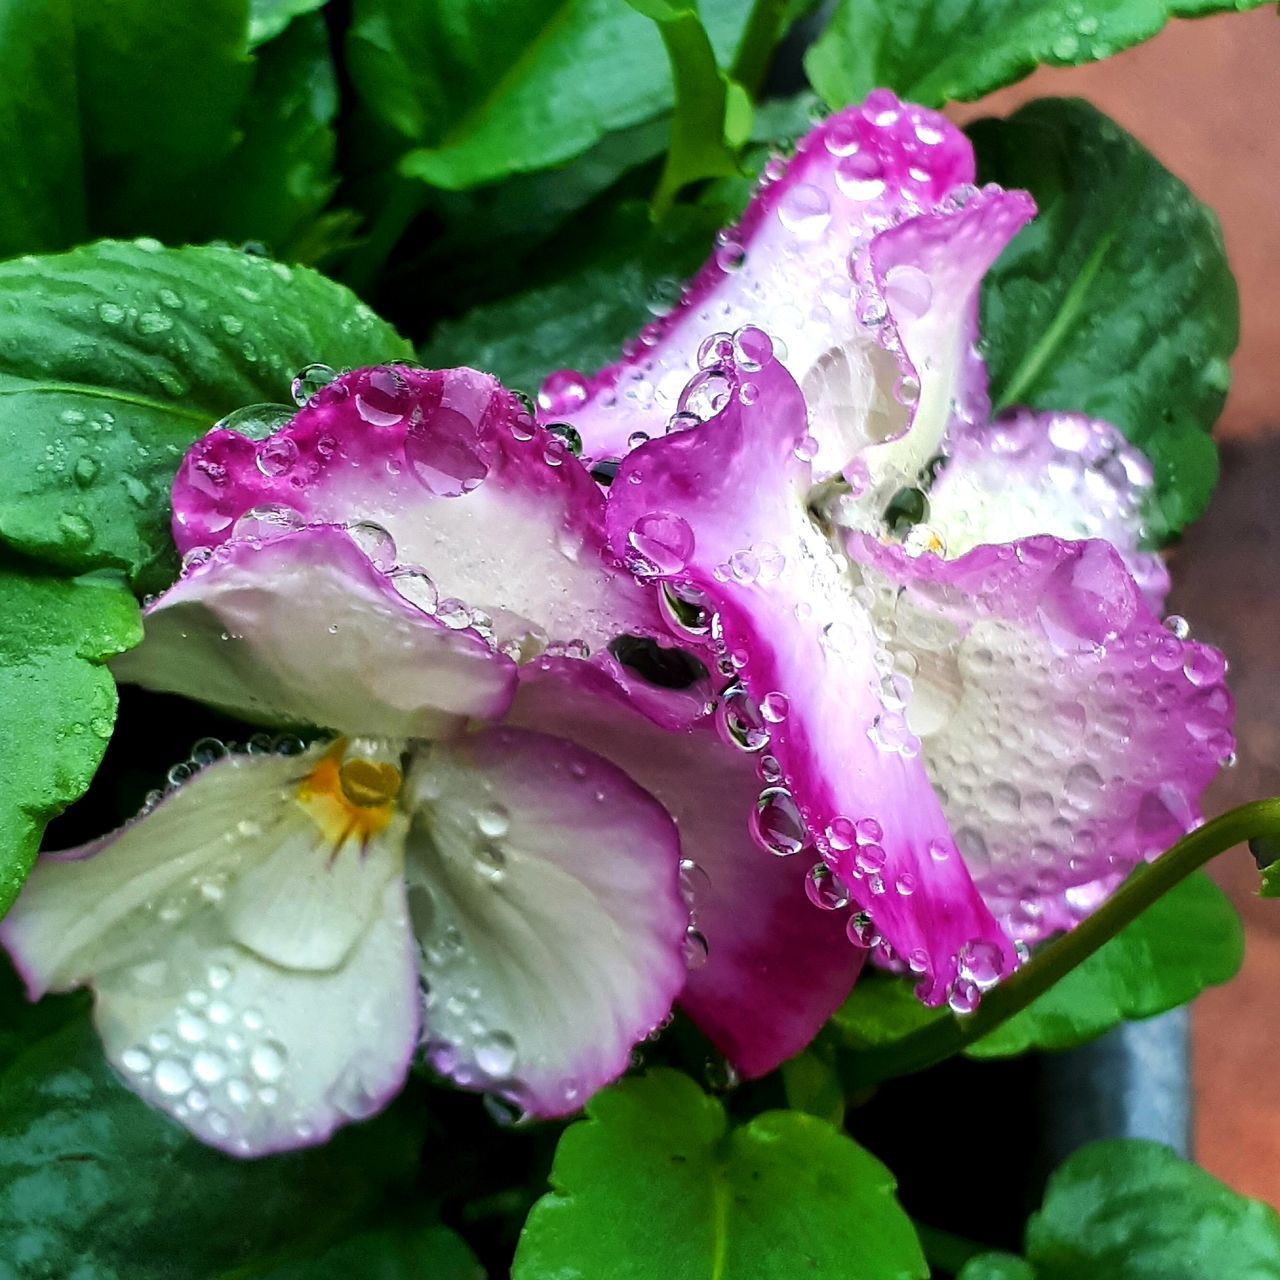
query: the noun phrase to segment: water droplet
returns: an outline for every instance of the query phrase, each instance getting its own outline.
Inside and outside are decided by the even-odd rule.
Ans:
[[[185,1064],[177,1058],[163,1058],[157,1063],[154,1074],[154,1081],[157,1088],[162,1094],[171,1097],[177,1097],[187,1092],[192,1083],[192,1078]]]
[[[733,339],[733,353],[740,369],[746,372],[757,372],[772,361],[774,353],[772,341],[765,332],[754,326],[744,326],[735,333]]]
[[[195,1078],[205,1085],[213,1085],[223,1081],[227,1071],[227,1060],[218,1052],[206,1049],[195,1054],[191,1065]]]
[[[789,700],[786,694],[779,691],[774,691],[765,695],[760,704],[760,712],[764,719],[770,723],[777,724],[785,721],[789,712]]]
[[[958,957],[959,970],[961,977],[976,985],[979,990],[985,990],[998,982],[1005,969],[1005,958],[1002,949],[992,941],[976,939],[969,942],[962,947]]]
[[[581,435],[574,427],[566,423],[551,423],[545,429],[563,441],[566,448],[576,457],[581,457],[583,444]]]
[[[127,314],[125,308],[115,303],[104,302],[98,305],[97,311],[99,318],[105,323],[113,325],[121,323]]]
[[[231,430],[252,440],[263,440],[275,433],[290,421],[294,410],[289,406],[267,403],[260,403],[239,408],[218,421],[211,430]]]
[[[678,516],[665,513],[650,513],[638,518],[628,536],[631,552],[628,558],[628,567],[639,576],[669,575],[678,572],[687,565],[694,548],[694,535],[686,521]]]
[[[76,484],[82,488],[88,488],[94,481],[100,472],[100,464],[98,460],[88,455],[84,455],[78,459],[74,467],[73,473]]]
[[[284,1073],[286,1065],[286,1052],[283,1046],[276,1041],[266,1040],[253,1047],[249,1057],[250,1069],[258,1079],[266,1083],[278,1081]]]
[[[890,269],[886,274],[884,286],[884,296],[892,311],[897,315],[915,318],[923,317],[929,310],[933,300],[933,288],[931,280],[922,269],[910,265],[900,265]]]
[[[824,910],[841,910],[849,904],[850,898],[847,888],[825,863],[818,863],[811,868],[805,883],[806,894],[812,904]]]
[[[589,392],[588,380],[576,370],[563,369],[551,373],[544,381],[537,395],[538,405],[545,413],[562,414],[579,407],[586,402]]]
[[[346,525],[347,533],[373,564],[380,569],[388,570],[395,564],[397,550],[394,538],[383,526],[371,521],[361,521]]]
[[[477,426],[466,416],[457,410],[442,406],[428,417],[411,425],[406,435],[404,446],[405,457],[412,473],[428,492],[438,497],[457,497],[475,490],[488,475],[489,466],[482,456]]]
[[[263,474],[269,477],[277,477],[287,474],[296,465],[299,453],[297,444],[293,439],[285,435],[274,435],[262,441],[257,450],[256,465]]]
[[[791,856],[803,849],[808,842],[808,834],[798,807],[791,793],[784,787],[769,787],[761,793],[751,817],[750,830],[758,844],[766,851],[780,857]]]
[[[717,710],[717,725],[726,744],[748,752],[760,751],[769,744],[770,734],[761,712],[742,683],[734,681],[721,695]]]
[[[355,395],[356,410],[363,421],[376,428],[390,428],[402,423],[413,407],[413,395],[403,374],[393,367],[386,366],[369,371],[361,388]]]
[[[425,613],[431,614],[436,612],[438,600],[438,591],[433,581],[425,571],[414,566],[399,566],[390,573],[389,577],[393,586],[400,595]]]
[[[233,540],[251,540],[265,542],[282,537],[305,526],[304,517],[295,509],[279,503],[267,503],[252,507],[238,517],[233,526],[231,535]]]
[[[709,957],[709,944],[706,936],[691,924],[686,931],[682,949],[683,957],[686,967],[690,970],[694,970],[704,967]]]
[[[297,406],[302,407],[318,392],[337,378],[337,371],[324,363],[312,363],[299,370],[292,380],[291,387],[292,398]]]
[[[485,1034],[475,1044],[475,1059],[478,1067],[492,1079],[500,1079],[510,1076],[517,1063],[517,1049],[514,1039],[506,1032],[498,1030]]]
[[[830,203],[826,194],[821,188],[809,184],[797,183],[785,191],[778,205],[778,217],[783,226],[799,238],[807,240],[817,238],[825,230],[831,219]]]

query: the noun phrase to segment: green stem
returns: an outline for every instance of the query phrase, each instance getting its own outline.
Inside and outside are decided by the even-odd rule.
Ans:
[[[913,1224],[926,1259],[933,1270],[938,1270],[955,1277],[972,1257],[990,1252],[991,1248],[950,1232],[933,1227],[913,1219]]]
[[[413,220],[426,204],[429,192],[426,184],[415,179],[407,179],[396,174],[389,179],[390,184],[382,206],[363,243],[353,255],[342,274],[344,283],[356,293],[366,294],[392,252]]]
[[[1021,1011],[1106,943],[1167,891],[1218,854],[1259,835],[1280,835],[1280,796],[1240,806],[1191,832],[1160,857],[1131,876],[1105,904],[1070,931],[1044,947],[1010,977],[985,994],[976,1012],[960,1017],[947,1015],[892,1043],[849,1055],[846,1079],[856,1086],[869,1086],[891,1078],[922,1071],[957,1054]]]
[[[756,0],[738,47],[730,74],[747,92],[753,100],[757,97],[766,75],[776,46],[781,36],[790,0]]]

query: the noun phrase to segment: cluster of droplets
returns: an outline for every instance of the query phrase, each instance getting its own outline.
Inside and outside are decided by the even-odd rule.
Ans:
[[[152,789],[145,795],[142,813],[150,812],[167,797],[209,766],[227,758],[241,755],[254,757],[299,755],[307,749],[308,742],[299,735],[290,733],[275,734],[260,732],[251,736],[243,743],[211,737],[203,737],[195,742],[187,759],[175,764],[168,769],[163,786]],[[204,895],[213,901],[214,888],[205,888]]]
[[[938,522],[947,528],[951,556],[963,554],[977,545],[1010,541],[1037,533],[1073,539],[1102,538],[1120,550],[1141,590],[1155,603],[1162,599],[1168,585],[1168,573],[1158,555],[1137,550],[1151,538],[1145,517],[1154,481],[1151,464],[1108,423],[1069,413],[1041,414],[1024,408],[956,435],[930,502]]]
[[[1215,650],[1188,642],[1185,620],[1173,616],[1165,627],[1123,627],[1134,610],[1122,578],[1062,557],[1068,545],[1047,539],[991,549],[991,571],[977,584],[920,583],[909,593],[867,571],[868,604],[887,652],[914,672],[909,712],[928,774],[974,881],[1010,937],[1032,942],[1078,921],[1139,860],[1159,853],[1199,820],[1196,796],[1214,767],[1231,759],[1230,699],[1223,683],[1225,663]],[[1046,577],[1025,585],[1037,554],[1045,557]],[[1114,579],[1118,594],[1100,596]]]
[[[226,1146],[232,1133],[250,1128],[252,1112],[277,1113],[288,1094],[288,1076],[294,1065],[262,1010],[242,1004],[235,991],[233,971],[228,964],[215,960],[192,974],[182,1002],[169,1018],[153,1028],[144,1040],[122,1050],[118,1064],[131,1086],[159,1103],[207,1141]],[[151,965],[138,965],[126,978],[140,1000],[166,993],[169,974]],[[290,1122],[298,1137],[305,1140],[317,1135],[300,1113]],[[251,1144],[242,1138],[239,1147],[247,1152]]]
[[[903,104],[889,92],[877,91],[861,106],[834,115],[800,143],[792,160],[775,155],[764,165],[758,194],[740,224],[718,232],[711,260],[683,292],[662,280],[648,301],[655,317],[623,351],[624,359],[592,380],[568,368],[551,373],[539,392],[538,405],[544,419],[571,421],[588,406],[634,415],[637,424],[665,414],[669,430],[683,430],[717,411],[727,386],[711,371],[689,383],[696,356],[691,344],[714,327],[727,328],[769,314],[774,338],[816,330],[859,331],[893,354],[899,369],[894,394],[901,406],[912,407],[921,393],[917,374],[902,355],[889,309],[920,316],[931,306],[931,282],[921,270],[907,264],[891,269],[883,286],[872,278],[865,248],[878,232],[924,211],[959,207],[971,190],[955,187],[962,145],[940,116]],[[755,390],[748,381],[738,391],[748,401]]]

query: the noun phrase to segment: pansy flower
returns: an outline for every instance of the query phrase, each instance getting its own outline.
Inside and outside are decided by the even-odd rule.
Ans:
[[[182,578],[146,610],[144,643],[115,666],[119,678],[202,701],[258,724],[323,730],[302,752],[231,754],[209,764],[120,831],[89,847],[43,857],[0,932],[34,996],[90,984],[105,1052],[129,1085],[207,1142],[247,1156],[321,1141],[339,1124],[371,1114],[399,1089],[419,1047],[437,1072],[536,1115],[563,1115],[627,1067],[632,1047],[665,1019],[678,995],[741,1071],[764,1072],[803,1045],[848,990],[859,968],[837,925],[813,929],[798,867],[757,875],[742,814],[754,793],[752,764],[717,737],[705,716],[709,693],[700,664],[657,643],[667,633],[655,600],[607,551],[602,492],[570,449],[486,374],[390,367],[350,373],[317,391],[286,427],[260,440],[220,426],[192,447],[174,484],[174,533],[185,559]]]
[[[811,897],[846,916],[850,942],[918,975],[921,998],[964,1010],[1017,963],[1020,947],[1077,921],[1139,861],[1155,855],[1200,820],[1199,795],[1233,746],[1222,656],[1158,617],[1168,579],[1159,558],[1142,549],[1141,513],[1151,471],[1109,425],[1075,415],[1020,412],[993,423],[977,341],[977,293],[984,271],[1034,211],[1025,194],[975,186],[970,144],[945,118],[879,92],[810,132],[789,162],[772,161],[760,191],[670,315],[642,331],[625,360],[592,378],[560,370],[539,394],[544,421],[571,423],[588,454],[621,459],[609,498],[608,527],[615,552],[711,626],[710,658],[728,675],[720,714],[760,728],[759,794],[751,814],[758,842],[773,854],[811,864]]]

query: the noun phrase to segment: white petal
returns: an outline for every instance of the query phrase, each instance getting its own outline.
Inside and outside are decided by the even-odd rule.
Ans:
[[[660,806],[613,765],[560,739],[519,730],[496,729],[432,750],[415,765],[407,784],[415,814],[407,852],[411,903],[430,993],[425,1017],[428,1055],[438,1069],[463,1085],[492,1089],[537,1115],[573,1112],[593,1091],[625,1070],[631,1048],[666,1016],[686,977],[682,948],[689,914],[678,890],[679,846],[675,826]]]
[[[298,798],[299,785],[328,748],[292,757],[230,757],[209,767],[150,812],[93,847],[42,859],[0,931],[32,994],[90,984],[96,991],[96,1019],[109,1057],[133,1089],[205,1140],[236,1154],[256,1154],[317,1142],[346,1120],[369,1114],[401,1085],[416,1039],[420,1012],[400,867],[402,829],[392,826],[361,849],[344,846],[333,863],[344,871],[330,884],[304,862],[326,869],[333,842]],[[252,889],[263,885],[263,920],[248,924]],[[299,874],[290,904],[283,872],[292,861]],[[240,943],[262,945],[265,956]]]

